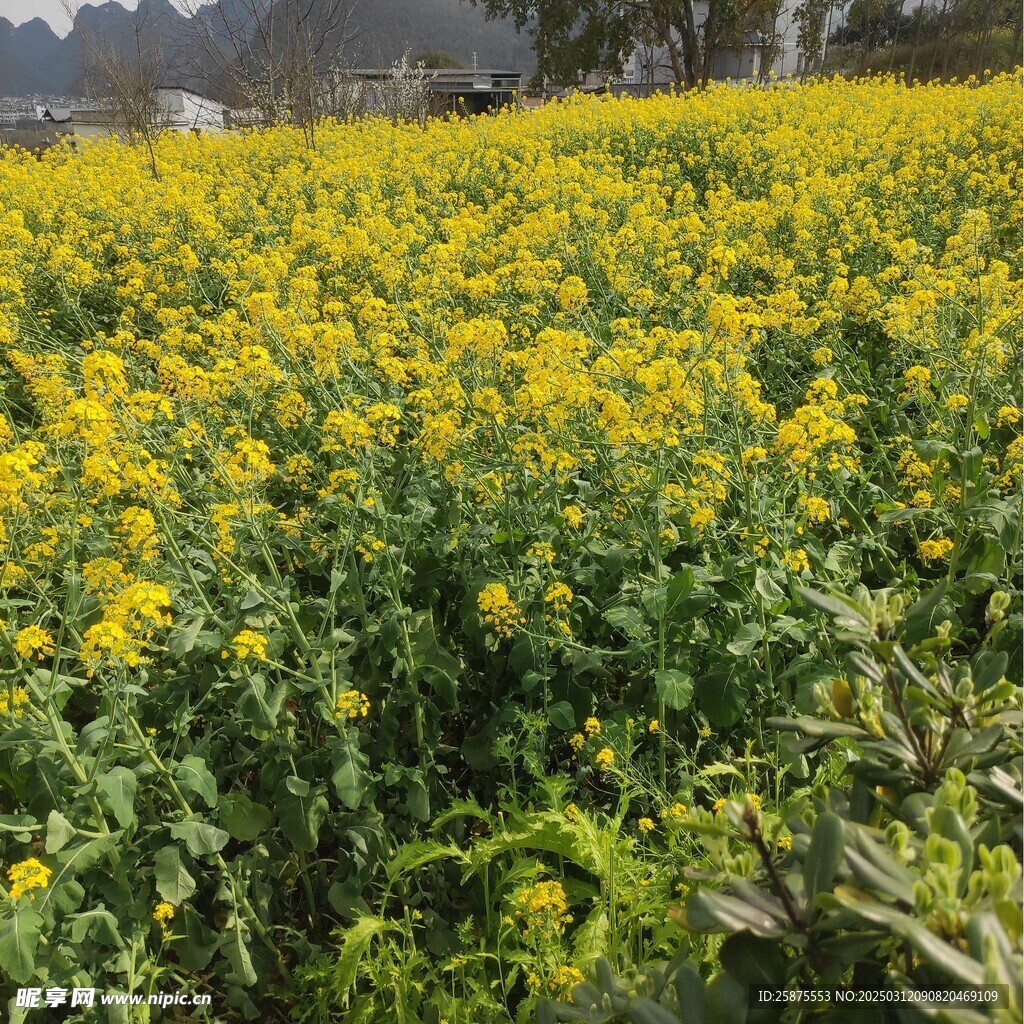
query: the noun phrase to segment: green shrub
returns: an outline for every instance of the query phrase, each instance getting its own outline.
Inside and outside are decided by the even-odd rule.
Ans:
[[[691,827],[710,836],[726,833],[756,854],[753,878],[741,877],[719,856],[718,888],[699,887],[673,916],[686,930],[728,934],[720,953],[721,970],[705,985],[693,964],[678,958],[662,970],[647,969],[628,982],[613,978],[606,964],[598,971],[598,984],[575,987],[572,1006],[543,1006],[538,1020],[632,1021],[643,1024],[674,1020],[737,1024],[785,1019],[786,1006],[748,1005],[750,986],[827,990],[842,986],[922,990],[970,985],[1006,985],[1009,1003],[984,1015],[970,1009],[943,1009],[938,1019],[960,1022],[1020,1020],[1022,911],[1021,860],[1021,733],[1019,689],[1005,677],[1009,658],[1003,642],[1016,649],[1019,622],[1008,619],[1009,596],[997,591],[988,602],[984,630],[968,652],[948,619],[938,620],[948,589],[943,582],[910,608],[901,594],[860,592],[856,598],[803,591],[804,600],[833,616],[835,636],[846,645],[845,676],[816,686],[822,716],[769,720],[776,729],[795,734],[798,755],[834,743],[849,759],[846,785],[815,788],[790,819],[791,850],[766,837],[764,816],[750,799],[729,801],[720,814],[696,812]],[[799,1012],[866,1020],[864,1004],[827,1005]],[[900,1007],[901,1020],[916,1012]]]

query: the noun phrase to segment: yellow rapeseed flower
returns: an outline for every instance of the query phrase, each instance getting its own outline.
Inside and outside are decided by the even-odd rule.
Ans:
[[[356,719],[360,717],[366,717],[370,708],[369,697],[357,690],[351,689],[338,696],[336,703],[335,718]]]
[[[27,660],[36,659],[40,660],[54,653],[53,638],[50,634],[37,625],[30,625],[19,630],[14,639],[14,647],[20,657]]]
[[[35,897],[34,889],[46,888],[52,875],[52,870],[33,857],[12,865],[8,870],[7,877],[11,885],[9,893],[12,900],[16,900],[27,893],[33,901]]]
[[[242,629],[231,641],[234,655],[241,661],[251,657],[259,661],[266,660],[268,644],[267,638],[261,634],[249,629]],[[222,657],[227,658],[230,652],[222,651]]]

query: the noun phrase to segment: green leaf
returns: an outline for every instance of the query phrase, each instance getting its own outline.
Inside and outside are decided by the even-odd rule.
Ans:
[[[45,851],[49,854],[55,853],[62,849],[77,834],[76,830],[58,810],[51,810],[46,823],[46,838]]]
[[[668,588],[665,584],[661,586],[648,586],[643,589],[640,596],[641,602],[649,617],[655,621],[660,620],[667,610]]]
[[[349,993],[354,986],[358,976],[360,963],[368,951],[372,940],[394,928],[387,920],[374,916],[360,916],[354,924],[340,933],[342,944],[334,965],[332,983],[334,991],[341,1000],[343,1005],[347,1005]]]
[[[512,646],[509,652],[508,659],[509,665],[520,680],[529,672],[534,670],[538,667],[532,639],[524,634]]]
[[[200,917],[190,905],[186,904],[182,909],[184,936],[171,943],[177,954],[178,962],[185,970],[196,972],[204,970],[209,963],[218,944],[218,938],[215,932],[206,926]]]
[[[339,798],[346,807],[353,810],[357,809],[361,804],[367,788],[367,777],[366,772],[369,766],[369,759],[360,748],[360,738],[358,729],[351,727],[340,737],[331,742],[332,783]]]
[[[278,725],[278,716],[284,697],[284,691],[280,689],[275,691],[269,701],[266,695],[267,685],[264,676],[257,672],[246,672],[242,680],[243,690],[238,703],[238,712],[242,720],[249,724],[251,733],[255,739],[267,739]]]
[[[71,941],[80,945],[86,937],[94,941],[119,949],[123,948],[125,944],[117,918],[101,904],[90,910],[67,919],[71,922]]]
[[[746,706],[748,691],[737,679],[737,666],[733,664],[711,670],[695,682],[695,694],[698,705],[707,717],[711,724],[724,727],[734,724],[739,718]]]
[[[950,978],[960,983],[981,986],[984,982],[985,970],[983,965],[962,953],[929,930],[925,925],[892,907],[873,901],[865,901],[859,897],[848,896],[839,889],[836,894],[836,900],[847,910],[867,921],[882,927],[908,942],[933,968],[943,972]]]
[[[113,815],[121,828],[127,828],[134,816],[134,804],[137,787],[137,778],[131,770],[125,767],[115,767],[97,778],[96,785],[101,805]]]
[[[710,979],[705,988],[705,1024],[745,1024],[747,1017],[747,989],[722,971]]]
[[[772,916],[733,896],[721,892],[706,890],[698,890],[689,897],[683,917],[688,929],[696,931],[725,931],[734,932],[744,930],[765,938],[775,938],[784,935],[784,930]]]
[[[78,846],[63,849],[54,856],[58,866],[49,880],[49,886],[42,894],[37,896],[36,903],[40,912],[44,912],[52,903],[54,908],[65,906],[76,901],[64,901],[64,887],[73,888],[78,886],[73,880],[76,873],[84,871],[115,846],[123,834],[120,830],[98,838],[90,840]],[[76,898],[80,895],[75,893]]]
[[[32,815],[19,815],[0,815],[0,824],[7,826],[23,827],[25,832],[20,832],[4,829],[8,835],[12,835],[16,842],[29,843],[32,839],[32,835],[40,826]]]
[[[681,568],[672,576],[667,585],[667,601],[666,614],[672,614],[675,610],[677,604],[687,599],[692,591],[695,580],[695,574],[691,567],[687,566]]]
[[[318,846],[320,828],[329,808],[329,803],[324,795],[322,786],[312,787],[303,795],[293,792],[286,785],[277,789],[275,794],[278,816],[278,822],[285,837],[295,849],[305,852],[312,852]]]
[[[154,857],[155,886],[161,898],[175,904],[185,901],[196,891],[195,881],[182,864],[180,852],[178,846],[168,845],[161,848]]]
[[[551,725],[561,731],[568,731],[574,729],[576,722],[575,713],[572,704],[567,701],[560,701],[548,707],[548,718]]]
[[[174,659],[181,659],[193,650],[199,635],[202,631],[206,621],[205,617],[201,616],[191,620],[185,627],[177,625],[168,641],[168,651]]]
[[[679,1005],[687,1008],[687,1024],[705,1024],[705,983],[693,961],[687,960],[680,967],[676,973],[674,981],[677,993]]]
[[[689,706],[693,698],[694,692],[694,682],[692,676],[674,669],[655,672],[655,685],[659,696],[669,708],[676,710],[682,710]]]
[[[764,636],[764,629],[757,623],[745,623],[737,631],[733,639],[727,646],[727,650],[738,657],[749,657],[758,645]]]
[[[803,864],[803,878],[806,897],[809,902],[819,893],[831,890],[833,880],[843,860],[844,843],[843,821],[833,812],[825,812],[817,817],[812,830],[810,842]]]
[[[243,925],[236,916],[233,916],[221,937],[219,948],[231,966],[231,970],[226,976],[227,981],[250,987],[257,983],[258,978],[248,946],[248,928]]]
[[[917,876],[893,856],[885,843],[872,837],[872,831],[852,826],[844,829],[846,841],[844,855],[847,865],[862,885],[889,895],[908,904],[913,902],[913,886]]]
[[[0,916],[0,972],[16,983],[23,984],[28,981],[34,971],[36,951],[44,918],[29,900],[22,900],[14,908],[12,913],[6,913]]]
[[[816,609],[839,619],[856,620],[858,625],[865,627],[869,625],[858,605],[851,599],[844,596],[828,594],[802,586],[798,586],[797,591],[802,600]]]
[[[220,823],[230,834],[232,838],[241,841],[252,841],[266,829],[272,820],[272,812],[262,804],[253,802],[247,794],[238,793],[223,797],[219,800]]]
[[[780,987],[784,984],[786,976],[786,961],[777,942],[755,936],[743,930],[728,937],[719,951],[719,959],[723,968],[736,981],[746,986]]]
[[[81,905],[85,891],[75,880],[75,874],[91,866],[102,855],[112,849],[123,834],[120,830],[107,836],[103,836],[59,852],[54,857],[58,865],[50,878],[50,883],[42,893],[36,897],[36,905],[41,913],[47,910],[56,913],[70,913]]]
[[[962,888],[974,867],[974,843],[961,816],[951,807],[939,806],[931,809],[928,815],[928,824],[931,832],[936,833],[957,844],[961,853],[961,872]]]
[[[603,618],[611,625],[620,630],[632,639],[644,639],[647,634],[642,615],[636,607],[622,604],[611,608],[604,612]]]
[[[755,590],[770,605],[774,605],[786,597],[786,593],[763,567],[757,566],[755,573]]]
[[[227,832],[207,823],[198,821],[186,821],[170,824],[169,828],[172,838],[183,841],[190,852],[195,856],[210,855],[216,853],[224,847],[230,838]]]
[[[457,685],[462,673],[462,663],[455,655],[441,644],[435,630],[432,610],[426,609],[414,613],[409,619],[410,649],[412,657],[410,680],[416,681],[422,678],[428,681],[435,692],[454,710],[458,707]]]
[[[629,1004],[629,1016],[633,1024],[679,1024],[679,1018],[662,1007],[647,997],[638,997],[632,999]]]
[[[178,764],[174,766],[172,773],[181,788],[187,792],[200,796],[209,808],[216,808],[218,797],[216,782],[204,759],[198,756],[190,754],[182,758]]]
[[[907,609],[904,615],[904,639],[909,645],[932,635],[934,626],[947,616],[939,613],[940,606],[948,591],[948,580],[943,579]]]

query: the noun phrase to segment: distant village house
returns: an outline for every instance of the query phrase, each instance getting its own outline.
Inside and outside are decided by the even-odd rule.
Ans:
[[[36,106],[35,118],[21,117],[11,127],[3,126],[2,142],[30,149],[45,149],[67,136],[84,139],[119,135],[118,117],[110,107],[102,104],[92,105],[49,104]],[[160,130],[203,133],[218,132],[225,130],[225,105],[184,87],[170,86],[154,90],[152,114],[154,127]]]

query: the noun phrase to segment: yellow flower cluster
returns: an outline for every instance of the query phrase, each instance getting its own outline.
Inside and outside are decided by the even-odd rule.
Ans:
[[[570,604],[573,598],[573,591],[563,582],[556,582],[549,587],[545,593],[545,602],[556,612],[562,612],[568,610]]]
[[[0,366],[18,403],[18,423],[0,414],[0,588],[31,596],[12,643],[26,662],[49,657],[70,584],[81,578],[83,620],[61,634],[88,672],[137,667],[161,650],[155,638],[206,593],[218,601],[251,574],[321,573],[346,544],[365,567],[401,538],[395,519],[439,521],[432,545],[471,579],[494,579],[476,597],[482,622],[501,640],[549,614],[554,646],[589,616],[576,563],[615,550],[626,586],[636,585],[643,532],[692,565],[755,556],[770,575],[833,565],[839,540],[858,546],[876,525],[918,570],[952,556],[953,522],[984,496],[955,480],[939,452],[979,447],[983,478],[1009,498],[1020,494],[1020,78],[1002,75],[973,88],[832,80],[770,91],[726,88],[636,102],[580,98],[539,110],[402,130],[380,120],[321,126],[315,151],[292,129],[156,141],[157,180],[144,153],[114,143],[51,151],[42,161],[10,149],[0,157]],[[235,636],[224,657],[264,660],[268,639],[250,628]],[[859,505],[867,494],[887,495],[876,517]],[[895,506],[915,509],[904,521],[884,514]]]
[[[505,585],[498,583],[490,583],[483,587],[478,595],[477,604],[485,622],[500,636],[511,637],[526,621],[515,601],[511,598]]]
[[[567,912],[568,907],[565,890],[559,881],[549,880],[535,883],[518,889],[511,897],[512,917],[519,925],[523,933],[544,940],[554,939],[572,919]]]
[[[954,541],[949,538],[943,537],[921,541],[918,546],[920,556],[926,561],[940,561],[948,559],[954,547]]]
[[[160,926],[162,931],[166,934],[170,929],[170,923],[173,919],[176,911],[174,905],[165,901],[157,904],[153,910],[152,917]]]
[[[360,717],[366,717],[370,708],[370,702],[366,695],[355,689],[351,689],[339,695],[336,702],[335,718],[342,719],[356,719]]]
[[[0,714],[12,714],[19,719],[24,713],[24,706],[29,703],[31,699],[29,693],[22,687],[7,688],[7,686],[0,689]]]
[[[40,888],[46,888],[53,871],[35,858],[29,858],[11,866],[8,870],[7,877],[11,884],[10,891],[11,899],[16,900],[27,893],[30,899],[36,898],[33,890]]]
[[[668,808],[660,812],[661,819],[674,819],[678,820],[686,817],[688,810],[687,804],[677,801]]]
[[[50,634],[36,625],[30,625],[19,630],[14,639],[14,647],[20,657],[27,660],[36,659],[40,660],[54,653],[53,638]]]
[[[234,650],[234,656],[243,661],[250,657],[254,658],[258,661],[266,660],[268,643],[267,638],[261,634],[249,629],[242,629],[233,639],[231,643]],[[229,657],[229,651],[222,651],[222,657]]]

